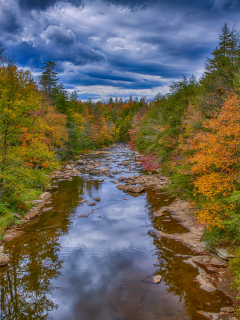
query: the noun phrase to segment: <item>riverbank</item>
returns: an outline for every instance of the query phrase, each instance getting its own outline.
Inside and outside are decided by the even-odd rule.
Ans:
[[[188,264],[195,268],[198,274],[196,278],[203,290],[213,293],[218,290],[223,291],[233,299],[234,297],[233,293],[230,289],[230,283],[231,279],[228,274],[226,261],[231,257],[219,256],[210,252],[206,252],[204,244],[201,240],[203,229],[196,226],[193,214],[193,210],[190,203],[184,202],[176,199],[168,205],[162,206],[154,212],[155,218],[162,224],[166,223],[173,224],[172,220],[169,220],[169,217],[179,222],[185,230],[183,233],[170,233],[158,230],[154,231],[159,239],[163,237],[176,241],[182,242],[193,251],[193,254],[178,254],[178,258],[184,263]],[[132,161],[127,160],[121,161],[113,160],[111,149],[92,152],[83,156],[75,162],[72,162],[64,166],[60,170],[53,172],[51,176],[53,184],[52,191],[57,190],[59,182],[71,182],[74,176],[80,176],[87,182],[91,182],[104,183],[104,175],[108,180],[110,177],[114,191],[114,184],[121,191],[132,196],[137,197],[150,189],[156,192],[161,192],[162,188],[169,183],[168,179],[158,174],[146,175],[129,175],[138,166],[137,161],[140,157],[136,152],[132,157]],[[46,193],[42,198],[33,203],[38,206],[32,208],[25,216],[25,224],[29,222],[37,215],[45,213],[51,209],[50,193]],[[233,319],[232,308],[213,314],[204,312],[204,316],[216,317],[212,319]],[[4,242],[9,241],[24,233],[23,227],[19,226],[16,228],[10,229],[6,232]],[[80,203],[90,206],[95,206],[100,199],[94,198],[87,200],[83,199]],[[115,163],[115,170],[110,169],[111,163]],[[225,254],[221,250],[218,255]],[[125,177],[125,172],[129,173]],[[119,176],[122,172],[124,176]],[[45,208],[45,204],[50,206]]]

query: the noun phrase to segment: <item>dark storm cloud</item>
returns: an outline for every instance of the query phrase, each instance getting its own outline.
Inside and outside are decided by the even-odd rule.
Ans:
[[[114,77],[109,76],[105,74],[105,76],[101,78],[97,75],[82,74],[79,74],[75,75],[68,75],[65,79],[65,77],[62,78],[69,88],[72,86],[78,85],[87,86],[95,86],[100,84],[103,86],[110,86],[123,89],[129,89],[133,90],[144,89],[147,87],[149,90],[158,86],[162,86],[165,85],[159,82],[160,81],[156,81],[145,79],[135,78],[135,79],[130,77],[130,81],[128,77],[124,80],[114,79]]]
[[[69,45],[73,45],[75,41],[76,41],[75,36],[72,30],[67,30],[65,25],[55,26],[51,25],[43,32],[42,37],[43,38],[48,41],[52,41],[57,45],[62,45],[66,46]]]
[[[63,0],[65,1],[59,0],[18,0],[19,5],[22,9],[29,10],[46,10],[60,2],[66,2],[78,7],[83,7],[84,5],[83,1],[81,0]]]
[[[1,8],[0,17],[0,27],[2,31],[9,33],[15,33],[21,30],[21,26],[15,14],[8,9],[7,9],[3,7]]]
[[[112,89],[119,88],[119,95],[129,95],[129,90],[135,96],[148,90],[150,95],[156,94],[158,90],[166,92],[167,84],[181,78],[182,74],[189,76],[193,73],[198,77],[202,74],[205,58],[209,56],[218,43],[218,36],[225,21],[231,26],[236,20],[236,28],[240,29],[238,22],[240,6],[239,0],[100,0],[8,0],[0,3],[1,21],[0,42],[7,46],[10,53],[16,52],[19,66],[30,68],[35,72],[40,72],[43,63],[49,60],[55,61],[61,79],[67,88],[72,89],[80,86],[97,88],[97,86],[103,86],[109,94]],[[92,97],[99,97],[99,93],[94,93]],[[91,93],[95,91],[89,89]]]
[[[79,42],[74,43],[73,45],[66,48],[65,42],[63,47],[58,47],[56,50],[56,42],[51,42],[47,43],[41,42],[34,46],[27,42],[22,41],[17,47],[18,57],[18,62],[23,65],[26,65],[33,68],[35,67],[39,68],[45,62],[50,60],[54,60],[58,66],[59,63],[63,61],[66,62],[70,62],[77,66],[81,65],[85,65],[89,63],[96,63],[100,62],[105,61],[105,56],[100,52],[89,47]]]

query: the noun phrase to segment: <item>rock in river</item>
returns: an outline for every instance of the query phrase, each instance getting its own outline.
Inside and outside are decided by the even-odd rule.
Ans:
[[[135,186],[123,185],[121,184],[116,187],[120,190],[122,190],[128,192],[139,193],[143,192],[145,189],[144,187],[140,186]]]
[[[0,266],[4,266],[8,264],[9,260],[9,258],[6,254],[2,253],[0,253]]]
[[[94,206],[95,204],[95,202],[90,202],[92,203],[86,203],[90,206]]]
[[[161,282],[161,277],[159,274],[158,276],[154,276],[153,278],[153,282],[157,284]]]

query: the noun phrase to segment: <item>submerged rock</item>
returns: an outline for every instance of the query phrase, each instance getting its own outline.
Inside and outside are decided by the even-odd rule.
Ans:
[[[88,217],[87,215],[83,214],[79,216],[79,218],[83,218]]]
[[[95,202],[90,202],[92,203],[87,203],[87,205],[92,206],[96,205],[95,204]]]
[[[154,213],[154,214],[156,217],[160,217],[164,215],[165,212],[169,212],[170,210],[169,211],[168,207],[162,207],[161,209]]]

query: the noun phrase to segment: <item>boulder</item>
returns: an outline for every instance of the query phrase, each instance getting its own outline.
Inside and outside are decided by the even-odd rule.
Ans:
[[[144,187],[140,186],[135,186],[123,185],[121,184],[116,187],[120,190],[126,191],[124,192],[140,193],[144,191],[145,189]]]
[[[161,282],[161,277],[159,274],[158,276],[154,276],[153,278],[153,282],[157,284]]]

